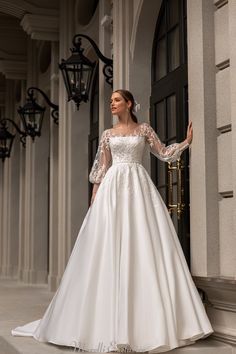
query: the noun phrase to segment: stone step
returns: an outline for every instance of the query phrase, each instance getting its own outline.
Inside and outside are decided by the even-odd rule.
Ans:
[[[177,348],[171,351],[166,352],[166,353],[177,354],[232,354],[232,346],[228,344],[209,338],[197,340],[196,343],[185,347],[179,348]]]

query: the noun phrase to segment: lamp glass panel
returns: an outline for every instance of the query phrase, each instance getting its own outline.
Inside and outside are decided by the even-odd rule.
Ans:
[[[37,130],[35,131],[40,132],[41,130],[42,120],[44,112],[36,112],[35,115],[35,121],[37,128]]]
[[[32,130],[36,131],[34,132],[39,132],[41,125],[41,123],[43,112],[38,112],[34,110],[32,110],[25,113],[25,117],[27,129]]]
[[[0,139],[0,151],[1,155],[3,152],[4,154],[7,149],[7,146],[6,139]]]
[[[36,112],[33,111],[25,113],[25,119],[27,128],[33,129],[36,130],[37,126],[36,127],[35,117],[35,113]]]
[[[10,137],[5,139],[0,139],[0,158],[2,158],[9,157],[10,155],[11,148],[13,141],[14,137],[13,135],[10,139]]]

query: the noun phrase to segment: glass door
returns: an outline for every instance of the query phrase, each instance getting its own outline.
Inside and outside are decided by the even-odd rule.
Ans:
[[[188,90],[187,67],[187,27],[186,0],[163,0],[159,16],[157,22],[153,45],[152,62],[152,86],[150,102],[150,106],[151,124],[159,136],[162,142],[167,145],[184,140],[186,136],[188,121]],[[183,152],[179,161],[171,163],[167,163],[159,160],[153,156],[151,158],[151,176],[167,206],[175,227],[187,261],[190,266],[190,234],[189,191],[189,153],[188,149]]]

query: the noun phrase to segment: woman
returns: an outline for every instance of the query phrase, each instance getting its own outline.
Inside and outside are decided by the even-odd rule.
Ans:
[[[90,182],[94,184],[90,208],[85,217],[58,289],[42,318],[11,331],[13,335],[31,336],[40,341],[69,346],[87,351],[121,351],[125,349],[140,352],[164,352],[180,346],[192,344],[198,339],[209,336],[213,331],[200,297],[191,276],[174,227],[165,204],[142,163],[144,149],[147,145],[156,157],[164,161],[175,161],[191,143],[193,136],[192,123],[188,124],[187,137],[183,142],[164,146],[150,125],[146,123],[138,123],[133,111],[135,102],[131,92],[124,90],[116,90],[111,97],[111,114],[118,116],[119,123],[111,129],[107,129],[103,132],[89,177]]]

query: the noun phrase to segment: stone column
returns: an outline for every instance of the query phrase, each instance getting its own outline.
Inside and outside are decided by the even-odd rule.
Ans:
[[[129,77],[130,73],[130,67],[129,69],[130,59],[130,45],[131,31],[133,19],[132,17],[133,13],[132,8],[132,2],[123,0],[113,0],[113,43],[114,65],[114,89],[124,88],[125,89],[129,89],[130,83]]]
[[[3,165],[1,160],[0,167],[0,277],[2,274],[2,267],[4,250],[3,247],[3,205],[4,207],[3,198]]]
[[[190,204],[191,236],[191,271],[193,275],[204,276],[215,276],[219,274],[219,229],[218,184],[217,143],[215,83],[215,68],[214,39],[214,6],[212,0],[188,0],[187,5],[188,59],[189,97],[189,118],[193,123],[194,136],[190,156]]]
[[[24,255],[24,261],[23,280],[30,283],[46,283],[48,272],[48,167],[49,145],[49,117],[47,112],[44,118],[42,133],[40,138],[36,137],[34,143],[30,137],[27,137],[26,149],[25,168],[25,212],[24,216],[25,220]],[[28,55],[27,87],[38,85],[38,58],[37,45],[36,41],[29,40]],[[37,101],[42,104],[40,96]]]
[[[206,292],[208,300],[213,306],[207,306],[207,311],[214,330],[213,337],[227,343],[236,344],[235,296],[236,284],[234,276],[235,272],[235,239],[233,230],[234,224],[235,209],[233,202],[235,187],[235,144],[234,140],[235,128],[234,116],[235,110],[235,92],[236,82],[234,77],[235,63],[235,38],[236,32],[235,21],[236,9],[234,1],[228,3],[224,1],[188,0],[188,11],[189,99],[189,117],[193,121],[194,137],[190,156],[191,172],[190,176],[191,216],[191,242],[192,272],[197,285]]]
[[[229,22],[229,45],[230,67],[230,91],[229,89],[231,103],[230,107],[231,127],[232,156],[232,173],[233,201],[231,202],[230,213],[232,209],[232,221],[233,225],[232,230],[229,230],[230,240],[230,245],[228,245],[228,250],[227,254],[231,255],[230,256],[231,264],[230,270],[230,274],[236,279],[236,237],[235,239],[236,231],[236,206],[235,202],[236,194],[236,47],[235,43],[236,33],[236,20],[235,22],[236,14],[236,4],[234,0],[229,0],[228,10]]]
[[[0,276],[2,276],[2,272],[3,258],[4,250],[3,245],[4,247],[3,238],[3,205],[4,207],[3,198],[3,167],[1,163],[0,170],[0,208],[1,206],[0,213]]]
[[[111,127],[112,123],[112,120],[109,103],[112,90],[111,86],[106,82],[103,72],[102,72],[104,64],[100,60],[99,71],[99,95],[100,99],[99,104],[99,136],[106,129]],[[111,16],[111,2],[108,0],[101,0],[99,3],[99,48],[106,57],[111,58],[112,56],[112,48],[111,35],[112,31],[111,24],[108,19],[104,24],[104,16]],[[115,79],[115,69],[116,67],[114,62],[113,71],[113,84]]]
[[[17,277],[18,273],[19,253],[19,204],[20,200],[19,189],[20,165],[20,151],[21,147],[20,138],[19,134],[15,132],[16,136],[15,137],[9,162],[10,162],[10,175],[9,182],[10,192],[9,199],[10,205],[10,209],[8,217],[10,221],[9,228],[10,249],[8,271],[8,275],[11,277]],[[13,94],[10,111],[11,118],[19,125],[19,117],[17,112],[16,97],[16,81],[14,80]]]
[[[70,132],[72,111],[73,107],[72,104],[67,104],[67,99],[66,90],[64,85],[62,76],[59,74],[59,114],[60,118],[59,129],[59,139],[58,162],[58,243],[58,267],[57,282],[58,286],[64,272],[71,250],[70,217],[70,210],[69,206],[70,200],[70,185],[69,185],[71,178],[71,149]],[[70,54],[69,48],[71,47],[71,43],[74,33],[74,1],[66,2],[62,0],[60,2],[60,10],[61,14],[60,19],[60,38],[59,59],[63,58],[66,59]]]
[[[17,136],[15,139],[10,158],[5,159],[4,165],[2,167],[3,170],[2,181],[2,248],[4,251],[2,254],[2,276],[6,277],[10,277],[17,274],[18,262],[18,228],[19,224],[18,215],[19,191],[18,181],[19,177],[19,157],[18,150],[19,140]],[[15,114],[14,110],[15,106],[15,82],[11,79],[6,79],[6,96],[5,100],[6,104],[5,111],[5,117],[15,120]],[[11,123],[8,122],[9,130],[13,131]]]
[[[24,267],[25,244],[26,217],[25,214],[26,210],[25,209],[26,204],[25,201],[26,186],[25,183],[26,165],[25,167],[26,159],[26,148],[24,148],[21,143],[20,146],[20,154],[19,161],[20,165],[19,184],[19,253],[18,274],[18,278],[22,280],[23,279]],[[26,82],[26,80],[22,80],[21,83],[21,99],[20,106],[23,106],[25,102]],[[23,129],[22,125],[21,123],[21,128]]]
[[[45,159],[43,163],[44,168],[44,179],[48,174],[48,178],[45,182],[46,187],[44,197],[40,202],[45,204],[48,215],[44,219],[44,225],[39,226],[48,229],[44,231],[45,235],[44,240],[45,244],[41,245],[44,250],[45,259],[38,259],[38,263],[45,262],[44,270],[45,272],[43,276],[47,276],[46,271],[48,271],[48,281],[50,290],[55,290],[57,286],[58,258],[58,129],[58,125],[55,124],[49,112],[44,119],[44,134],[47,141],[41,148]],[[58,104],[58,93],[59,87],[58,77],[59,45],[59,12],[56,10],[44,15],[25,14],[21,22],[22,27],[32,39],[42,41],[51,41],[51,55],[50,76],[49,80],[45,83],[45,73],[40,77],[42,85],[44,86],[43,90],[49,97],[52,102]],[[39,78],[29,74],[28,87],[31,81],[34,86]],[[37,152],[33,150],[32,158],[36,158]],[[44,91],[46,86],[49,92]],[[43,143],[42,136],[39,140]],[[47,106],[47,113],[50,110]],[[34,45],[38,42],[34,41]],[[31,74],[33,74],[30,68]]]
[[[3,168],[4,166],[1,159],[0,164],[0,277],[2,273],[2,271],[3,253],[4,253],[3,244]],[[4,91],[0,91],[0,117],[2,117],[4,116],[5,106],[4,95]]]
[[[56,289],[57,285],[58,259],[58,137],[59,127],[54,122],[52,118],[50,118],[50,171],[49,192],[50,190],[49,199],[49,274],[48,278],[49,288],[52,291]],[[51,96],[51,102],[58,104],[58,95],[59,77],[58,73],[59,51],[59,42],[51,42],[51,76],[50,80]],[[60,116],[59,118],[59,125],[60,123]]]

